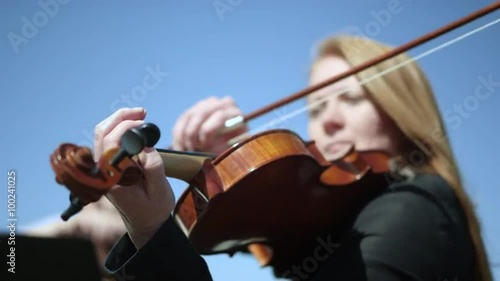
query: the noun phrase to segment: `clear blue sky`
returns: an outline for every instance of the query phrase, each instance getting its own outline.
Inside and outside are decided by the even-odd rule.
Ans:
[[[2,139],[2,171],[16,169],[18,173],[18,223],[23,226],[61,212],[68,205],[67,190],[56,184],[49,163],[49,156],[61,142],[71,142],[90,147],[95,124],[122,106],[142,106],[148,110],[148,121],[156,123],[163,131],[159,146],[167,146],[171,140],[171,129],[178,116],[197,101],[211,95],[232,95],[246,113],[306,87],[306,72],[311,60],[311,48],[319,39],[348,29],[394,45],[399,45],[492,3],[484,0],[466,1],[399,0],[341,1],[186,0],[181,1],[79,1],[62,1],[47,12],[35,1],[0,1],[1,67],[2,95],[5,102],[1,115],[6,125]],[[420,63],[428,75],[435,89],[440,108],[450,114],[445,120],[456,156],[469,191],[477,205],[487,247],[493,262],[500,262],[500,230],[498,219],[500,191],[496,177],[500,170],[498,146],[499,132],[500,85],[494,83],[487,98],[474,104],[474,92],[482,78],[500,82],[499,34],[499,24],[422,59]],[[253,257],[228,257],[221,255],[206,258],[216,280],[264,280],[272,280],[270,269],[259,269]],[[415,55],[499,17],[499,11],[410,52]],[[158,83],[142,95],[131,95],[151,68],[168,74],[159,75]],[[307,139],[304,115],[284,123],[285,127],[296,131]],[[297,103],[252,122],[251,126],[256,127],[301,105]],[[389,11],[388,6],[392,2],[397,3],[397,11],[390,13],[390,18],[379,18],[380,10]],[[0,206],[6,216],[7,204],[6,191],[2,191]],[[219,14],[213,3],[228,4],[231,9]],[[180,195],[186,184],[173,180],[176,195]],[[467,106],[462,117],[456,110],[457,105]],[[11,31],[20,40],[13,44],[9,37]],[[32,30],[22,26],[33,24],[36,29]],[[494,273],[500,278],[500,267]]]

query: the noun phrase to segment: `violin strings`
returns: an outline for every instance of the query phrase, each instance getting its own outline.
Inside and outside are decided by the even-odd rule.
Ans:
[[[418,60],[442,49],[458,42],[499,22],[500,22],[500,18],[488,23],[483,25],[475,29],[457,37],[427,51],[417,56],[411,58],[403,62],[385,70],[375,75],[359,82],[361,86],[371,81],[389,73],[398,69],[405,65]],[[233,143],[235,141],[239,140],[244,136],[254,135],[259,132],[269,129],[269,128],[285,122],[285,121],[294,117],[324,101],[331,96],[326,94],[325,96],[298,109],[287,114],[285,114],[266,123],[241,135],[234,138],[229,142]],[[334,91],[330,94],[337,96],[343,94],[348,91],[344,89]]]

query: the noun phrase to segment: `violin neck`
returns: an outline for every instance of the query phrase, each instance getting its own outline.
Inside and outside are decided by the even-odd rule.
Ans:
[[[214,156],[210,154],[199,153],[181,152],[169,150],[161,149],[157,149],[161,157],[164,164],[164,172],[167,177],[175,178],[186,182],[190,182],[195,175],[201,170],[203,165],[206,160],[210,160],[214,158]]]

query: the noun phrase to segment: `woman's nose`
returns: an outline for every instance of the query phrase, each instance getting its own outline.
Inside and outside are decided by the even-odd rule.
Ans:
[[[337,103],[330,101],[323,115],[322,124],[324,132],[328,135],[332,135],[337,131],[343,127],[343,117],[341,113],[340,109]]]
[[[323,119],[323,129],[326,135],[332,135],[340,129],[342,128],[342,124],[338,119],[330,118],[326,117],[324,121]]]

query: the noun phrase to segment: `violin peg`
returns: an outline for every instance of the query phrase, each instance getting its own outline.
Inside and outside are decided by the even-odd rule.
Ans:
[[[151,123],[146,123],[142,125],[128,130],[121,136],[120,142],[120,150],[112,160],[111,165],[115,167],[126,157],[130,157],[138,154],[146,147],[153,147],[158,141],[160,137],[160,130],[155,124]]]
[[[70,194],[69,198],[70,202],[70,206],[61,214],[61,218],[65,221],[67,221],[69,218],[78,213],[82,210],[85,204],[78,198],[71,193]]]
[[[155,146],[159,139],[161,134],[160,130],[155,124],[151,123],[146,123],[138,127],[139,133],[140,131],[145,140],[145,146],[147,147],[151,147]]]

